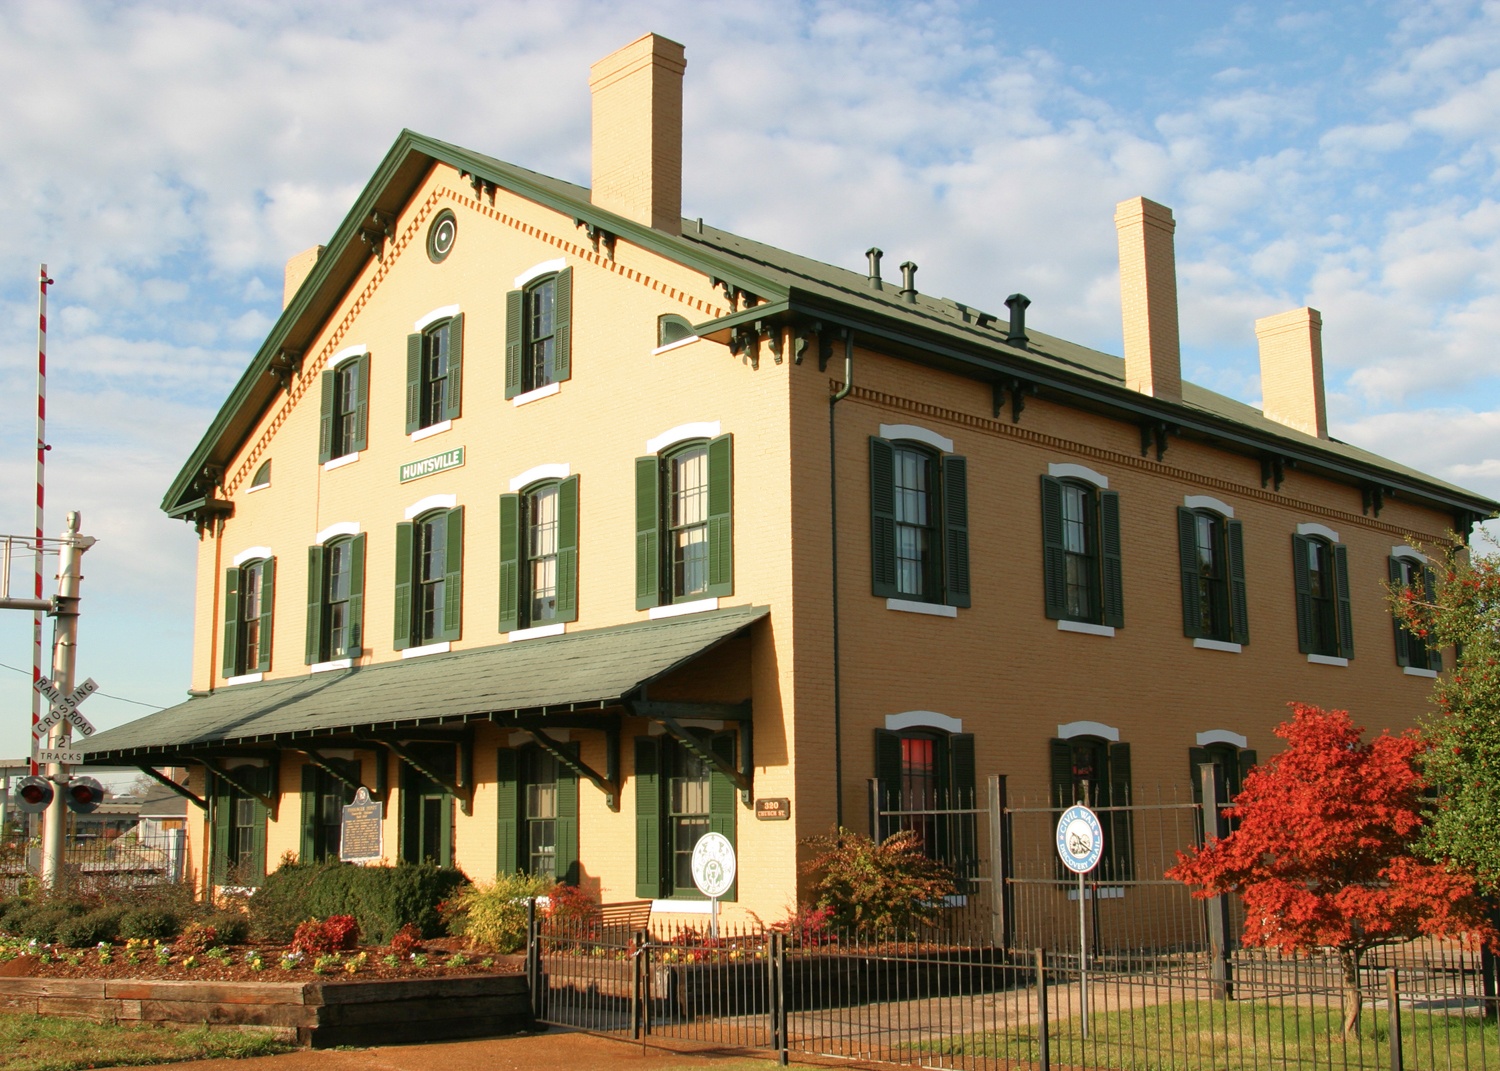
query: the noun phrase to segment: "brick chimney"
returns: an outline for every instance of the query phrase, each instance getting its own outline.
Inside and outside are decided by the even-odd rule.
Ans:
[[[589,74],[592,99],[592,201],[595,205],[667,233],[680,234],[682,151],[682,84],[685,61],[683,45],[655,34],[647,34],[594,64]]]
[[[1118,204],[1115,215],[1119,252],[1126,386],[1134,390],[1159,398],[1175,401],[1181,400],[1181,371],[1174,245],[1175,222],[1169,208],[1139,196]]]
[[[325,248],[321,245],[316,245],[293,256],[285,264],[283,308],[288,306],[302,284],[316,265]]]
[[[1259,345],[1264,416],[1324,440],[1328,438],[1321,340],[1321,316],[1318,310],[1304,307],[1257,320],[1254,324]]]

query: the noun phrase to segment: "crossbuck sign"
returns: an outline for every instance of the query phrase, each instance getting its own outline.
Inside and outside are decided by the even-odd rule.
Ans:
[[[60,690],[51,680],[41,676],[34,684],[34,689],[49,700],[50,708],[49,713],[37,722],[33,730],[35,736],[43,738],[52,727],[65,719],[75,725],[85,737],[94,734],[95,728],[77,709],[80,703],[99,688],[98,684],[90,677],[65,695]]]

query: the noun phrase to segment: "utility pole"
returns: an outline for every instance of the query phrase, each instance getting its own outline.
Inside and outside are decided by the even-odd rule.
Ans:
[[[79,535],[80,514],[75,511],[66,514],[66,530],[61,541],[59,572],[56,598],[52,679],[63,695],[73,693],[76,665],[80,571],[81,555],[95,543],[95,538]],[[54,892],[62,891],[62,866],[65,830],[68,810],[65,797],[68,775],[62,763],[49,762],[47,776],[57,788],[44,815],[41,880],[43,887]],[[51,748],[65,748],[70,741],[72,725],[69,718],[61,718],[52,728],[49,738]]]

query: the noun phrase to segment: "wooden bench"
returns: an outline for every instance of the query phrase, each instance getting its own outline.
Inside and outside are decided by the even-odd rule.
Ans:
[[[628,941],[636,932],[649,929],[653,904],[652,900],[635,900],[601,904],[599,909],[602,934],[618,940]]]

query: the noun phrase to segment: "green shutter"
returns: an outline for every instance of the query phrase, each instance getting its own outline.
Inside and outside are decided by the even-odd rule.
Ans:
[[[637,736],[635,740],[636,883],[636,897],[654,899],[661,896],[663,873],[661,853],[660,751],[657,739],[647,736]]]
[[[521,496],[517,494],[500,495],[499,508],[499,631],[505,633],[520,629],[520,575],[523,534],[521,530]]]
[[[311,665],[323,661],[322,653],[324,570],[326,548],[320,544],[308,547],[306,631],[305,648],[305,664]]]
[[[1102,824],[1110,831],[1102,870],[1106,879],[1127,880],[1134,876],[1132,817],[1130,810],[1110,811]],[[1125,808],[1134,802],[1132,786],[1130,747],[1129,743],[1111,743],[1108,748],[1109,806]]]
[[[367,448],[370,368],[370,355],[367,353],[357,358],[356,379],[356,397],[354,419],[354,431],[352,449],[357,452]]]
[[[519,752],[506,748],[497,751],[497,843],[496,874],[516,873],[521,869],[519,828],[520,824],[522,790],[519,774]]]
[[[559,483],[558,498],[557,566],[557,593],[556,620],[564,622],[576,621],[578,616],[578,507],[579,477],[573,476]]]
[[[523,371],[522,348],[524,313],[523,291],[514,289],[506,294],[505,363],[505,397],[509,399],[523,393]]]
[[[408,334],[407,364],[406,434],[409,435],[421,429],[421,400],[423,337],[420,333]]]
[[[1398,615],[1392,612],[1396,662],[1398,666],[1406,667],[1412,664],[1412,637]],[[1388,559],[1388,576],[1394,592],[1399,595],[1403,582],[1401,560],[1391,555]]]
[[[224,588],[224,628],[222,662],[223,677],[229,678],[240,674],[239,657],[240,569],[232,568],[225,571]]]
[[[875,774],[878,785],[877,803],[880,811],[895,811],[900,809],[902,794],[902,762],[900,737],[897,733],[878,728],[875,732]],[[899,818],[887,818],[875,815],[876,828],[871,830],[871,835],[877,842],[881,842],[901,827]]]
[[[444,618],[440,640],[455,641],[461,637],[463,540],[463,507],[457,507],[447,512],[446,533],[446,567],[444,589]]]
[[[659,487],[660,467],[658,458],[653,455],[635,459],[636,573],[636,610],[643,610],[656,606],[661,602],[660,565],[660,496]]]
[[[732,434],[724,434],[708,442],[708,585],[705,593],[706,597],[724,597],[734,595],[732,490],[733,484],[732,457]]]
[[[319,799],[318,768],[309,762],[301,767],[301,830],[298,862],[307,863],[315,861],[318,855]]]
[[[877,597],[891,598],[897,596],[896,569],[894,484],[894,446],[888,441],[872,435],[870,439],[871,560],[872,594]]]
[[[571,885],[579,885],[579,786],[576,772],[564,764],[558,762],[556,785],[555,844],[555,871],[557,880]],[[579,746],[576,742],[563,745],[576,759],[579,753]]]
[[[1442,648],[1431,641],[1435,638],[1429,635],[1426,642],[1428,661],[1428,668],[1436,672],[1442,672],[1444,668]],[[1435,583],[1435,574],[1432,569],[1424,566],[1422,572],[1425,599],[1430,604],[1434,604],[1436,600]]]
[[[207,788],[211,790],[212,857],[211,862],[211,880],[217,884],[223,884],[227,874],[232,806],[231,788],[227,782],[209,771]]]
[[[555,276],[554,319],[554,358],[555,380],[560,381],[571,379],[571,296],[572,268],[565,268]]]
[[[710,800],[709,831],[723,835],[732,845],[737,847],[736,831],[737,821],[737,801],[738,791],[732,779],[715,767],[710,771]],[[735,763],[735,735],[731,733],[717,733],[708,740],[710,750],[721,759],[731,764]],[[724,901],[733,902],[737,900],[737,879],[720,899]]]
[[[1257,753],[1252,749],[1244,748],[1239,751],[1237,757],[1238,763],[1239,789],[1243,791],[1245,780],[1257,764]]]
[[[1292,540],[1294,562],[1293,567],[1297,620],[1297,635],[1299,650],[1303,654],[1314,653],[1317,639],[1313,636],[1313,618],[1311,600],[1311,581],[1309,563],[1310,539],[1294,533]]]
[[[452,318],[449,324],[449,352],[443,417],[448,420],[457,419],[461,414],[462,375],[464,338],[464,314],[460,313]]]
[[[1107,626],[1123,627],[1123,593],[1119,493],[1107,490],[1098,492],[1101,568],[1101,623]]]
[[[1249,643],[1248,620],[1248,605],[1244,551],[1243,522],[1226,518],[1225,529],[1229,581],[1228,588],[1230,607],[1231,642],[1245,644]]]
[[[1339,656],[1348,659],[1354,656],[1353,631],[1350,593],[1348,577],[1347,547],[1342,544],[1336,544],[1333,549],[1337,589],[1337,604]]]
[[[1197,515],[1195,511],[1182,507],[1177,507],[1177,520],[1183,624],[1184,636],[1198,638],[1206,635],[1201,613],[1200,582],[1201,575],[1197,539]]]
[[[1070,806],[1075,802],[1071,742],[1055,738],[1049,741],[1049,765],[1051,805],[1064,808]]]
[[[253,804],[252,846],[252,857],[249,868],[250,884],[257,887],[262,885],[267,872],[266,857],[267,826],[269,815],[267,807],[257,798]],[[263,796],[270,796],[273,770],[268,766],[250,772],[247,781]]]
[[[254,671],[263,672],[269,670],[271,662],[275,579],[275,557],[269,557],[262,563],[261,588],[261,610],[259,620],[260,643],[259,652],[259,661],[255,667],[246,667],[247,672]]]
[[[945,597],[947,604],[962,608],[971,606],[968,523],[967,464],[963,456],[947,455],[942,458],[943,560],[945,575]]]
[[[348,639],[348,648],[340,654],[353,658],[363,654],[363,602],[365,575],[365,557],[366,535],[361,533],[354,536],[350,542],[350,567],[348,609],[349,624]]]
[[[1189,777],[1193,802],[1201,806],[1203,799],[1200,766],[1212,761],[1209,749],[1202,747],[1193,746],[1189,748]]]
[[[979,876],[979,862],[976,819],[973,814],[959,814],[938,820],[947,827],[948,841],[944,858],[960,882],[960,892],[974,892],[970,882]],[[970,733],[954,733],[948,739],[950,770],[948,807],[961,810],[973,810],[979,806],[976,793],[976,766],[974,736]]]
[[[1044,546],[1044,596],[1046,616],[1051,619],[1066,618],[1066,554],[1064,546],[1062,509],[1062,482],[1053,477],[1044,474],[1041,478],[1041,506]]]
[[[336,398],[336,372],[326,371],[321,374],[319,463],[325,463],[332,459],[332,435]]]
[[[397,651],[413,647],[414,620],[413,601],[414,534],[414,524],[410,521],[399,523],[396,529],[395,553],[394,632],[394,646]]]

